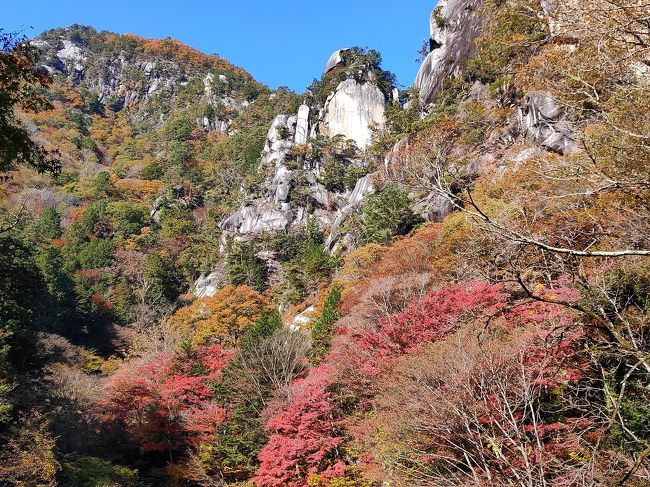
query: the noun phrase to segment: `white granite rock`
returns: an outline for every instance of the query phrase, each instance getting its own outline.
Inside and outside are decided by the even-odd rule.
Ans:
[[[84,63],[87,59],[82,49],[71,41],[66,39],[63,42],[63,48],[56,53],[57,57],[62,61],[69,63],[74,69],[76,71],[80,72],[84,70]]]
[[[455,74],[461,61],[468,58],[475,50],[475,40],[478,36],[483,20],[478,9],[483,0],[441,0],[430,19],[430,53],[422,64],[418,73],[414,84],[419,93],[420,103],[423,107],[431,104],[439,93],[446,78]]]
[[[194,288],[194,295],[198,298],[215,296],[216,292],[224,285],[223,275],[215,272],[205,275],[200,276],[195,283]]]
[[[360,83],[354,79],[347,79],[340,83],[333,95],[328,98],[323,111],[323,117],[319,124],[319,130],[321,134],[331,137],[342,134],[345,138],[354,140],[360,149],[364,149],[370,144],[372,135],[371,124],[382,126],[385,122],[385,114],[386,100],[384,94],[375,84],[367,82]]]
[[[309,133],[309,118],[310,110],[309,106],[305,105],[300,105],[298,112],[295,134],[295,140],[294,138],[296,144],[305,144],[307,141]]]
[[[312,305],[294,317],[288,327],[293,331],[297,331],[303,328],[311,323],[315,318],[313,314],[316,308]]]

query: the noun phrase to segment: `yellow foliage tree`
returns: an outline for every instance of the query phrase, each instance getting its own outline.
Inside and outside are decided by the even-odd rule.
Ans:
[[[170,324],[191,337],[191,341],[195,344],[217,343],[223,346],[235,346],[247,331],[269,308],[268,300],[263,296],[247,286],[236,287],[229,285],[219,290],[213,297],[199,298],[190,305],[180,309],[170,318]]]

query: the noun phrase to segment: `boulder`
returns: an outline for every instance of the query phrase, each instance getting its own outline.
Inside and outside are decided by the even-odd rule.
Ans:
[[[345,138],[354,140],[360,149],[364,149],[370,144],[372,135],[371,124],[382,126],[385,122],[385,115],[386,100],[383,92],[372,82],[359,82],[354,79],[348,79],[341,82],[333,94],[329,97],[324,106],[322,118],[319,124],[319,130],[321,134],[331,137],[342,134]]]
[[[194,284],[194,295],[198,298],[214,296],[216,293],[224,284],[223,274],[213,272],[209,274],[200,276]]]
[[[453,211],[453,204],[445,197],[436,192],[432,192],[423,199],[417,202],[411,209],[415,214],[423,216],[427,221],[440,222]]]
[[[292,215],[290,207],[286,204],[279,205],[266,203],[255,202],[250,205],[242,208],[222,222],[221,227],[224,231],[224,236],[238,234],[245,235],[284,230],[286,229],[292,220]]]
[[[303,311],[294,317],[292,321],[290,322],[289,327],[291,331],[297,331],[304,328],[315,320],[314,315],[315,308],[313,304]]]
[[[325,72],[326,73],[338,66],[344,64],[342,53],[348,50],[346,49],[339,49],[332,54],[328,60],[326,65]]]

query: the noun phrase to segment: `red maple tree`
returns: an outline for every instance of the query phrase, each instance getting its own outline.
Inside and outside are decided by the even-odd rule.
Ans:
[[[212,439],[217,426],[226,420],[226,413],[223,407],[212,402],[211,382],[220,378],[222,368],[226,365],[230,355],[214,345],[209,347],[199,347],[183,354],[161,353],[143,362],[126,365],[106,383],[96,407],[100,420],[106,424],[122,427],[140,446],[143,451],[165,451],[174,450],[188,444],[203,442]]]

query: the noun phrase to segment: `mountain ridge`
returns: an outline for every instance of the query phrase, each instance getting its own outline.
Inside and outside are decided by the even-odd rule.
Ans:
[[[0,93],[18,93],[15,98],[0,98],[0,123],[30,139],[26,149],[57,156],[58,167],[1,160],[7,170],[0,185],[0,480],[8,485],[251,487],[510,486],[645,486],[650,476],[648,317],[650,310],[650,112],[650,38],[645,0],[449,0],[431,4],[430,33],[414,85],[400,92],[377,51],[352,46],[334,51],[305,93],[269,89],[238,68],[169,40],[150,40],[77,26],[48,32],[31,46],[17,41],[0,56]],[[4,69],[12,69],[25,84],[5,84]]]

